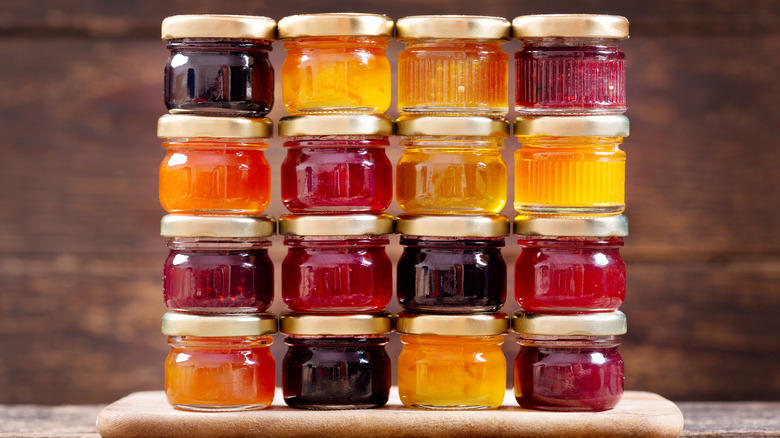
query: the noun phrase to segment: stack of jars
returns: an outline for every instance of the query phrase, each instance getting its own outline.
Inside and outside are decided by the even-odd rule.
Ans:
[[[515,54],[516,76],[516,109],[515,134],[522,146],[515,154],[515,208],[514,233],[519,235],[521,250],[515,269],[515,297],[521,309],[512,319],[521,349],[514,363],[515,395],[520,405],[527,408],[570,411],[596,411],[614,408],[623,393],[623,361],[616,348],[626,330],[625,316],[617,310],[624,301],[626,284],[625,265],[619,253],[628,228],[624,212],[625,154],[618,147],[628,132],[628,120],[625,116],[625,54],[617,48],[618,41],[628,37],[628,21],[622,17],[597,15],[537,15],[517,17],[513,22],[514,37],[522,40],[523,48]]]

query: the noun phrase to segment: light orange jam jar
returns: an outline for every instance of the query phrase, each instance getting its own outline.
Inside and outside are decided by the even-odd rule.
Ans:
[[[392,95],[391,86],[391,68],[386,53],[388,42],[393,35],[394,22],[385,15],[346,13],[323,13],[284,17],[278,24],[279,37],[284,43],[287,55],[282,67],[282,99],[286,110],[293,115],[333,112],[382,113],[389,108]]]
[[[162,207],[171,214],[228,214],[257,215],[265,210],[270,200],[271,171],[263,150],[268,147],[265,139],[272,136],[273,126],[271,121],[263,118],[213,117],[189,115],[165,115],[158,120],[158,137],[163,138],[166,155],[160,166],[159,177],[159,197]]]

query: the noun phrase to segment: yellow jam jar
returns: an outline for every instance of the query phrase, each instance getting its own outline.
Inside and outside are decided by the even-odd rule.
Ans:
[[[551,216],[586,217],[618,215],[625,210],[625,153],[618,148],[623,138],[629,135],[629,119],[619,114],[598,116],[545,117],[518,117],[515,122],[515,135],[522,146],[515,153],[515,211],[527,216]]]
[[[411,214],[497,214],[507,202],[507,168],[501,153],[505,139],[509,134],[509,125],[506,120],[472,116],[456,117],[428,116],[424,117],[400,117],[396,123],[396,134],[401,136],[400,145],[403,149],[402,155],[396,167],[396,199],[400,208]]]
[[[326,13],[288,16],[278,22],[279,39],[283,40],[287,55],[282,67],[282,99],[286,110],[293,115],[332,112],[383,113],[388,109],[391,101],[391,68],[386,53],[389,39],[393,36],[394,22],[385,15],[346,13]]]
[[[501,45],[509,40],[511,27],[509,21],[501,17],[442,15],[401,17],[397,23],[397,39],[405,43],[406,47],[398,56],[398,108],[400,113],[405,115],[426,113],[504,116],[508,111],[508,55],[501,50]]]
[[[396,331],[400,332],[403,348],[398,360],[397,380],[400,399],[405,406],[430,409],[494,409],[502,404],[506,389],[506,361],[501,347],[503,340],[502,334],[508,330],[509,321],[504,313],[463,315],[429,314],[418,314],[401,312],[396,319]]]

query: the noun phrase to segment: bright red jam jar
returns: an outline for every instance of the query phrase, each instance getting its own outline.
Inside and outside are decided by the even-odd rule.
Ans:
[[[552,315],[517,312],[513,317],[512,328],[518,335],[519,351],[514,363],[514,388],[517,401],[523,408],[556,411],[601,411],[614,408],[621,399],[624,389],[624,362],[618,351],[620,336],[626,332],[626,319],[624,313],[616,312],[573,315]]]
[[[628,224],[625,215],[583,219],[514,217],[514,233],[520,236],[518,240],[521,250],[515,265],[515,298],[521,309],[528,312],[559,313],[598,312],[610,312],[618,309],[625,299],[626,287],[626,265],[619,252],[623,239],[628,233]]]
[[[390,240],[387,235],[393,232],[393,217],[389,215],[356,214],[352,215],[286,215],[279,218],[279,233],[285,236],[284,244],[290,249],[282,264],[282,296],[285,303],[292,311],[307,312],[367,312],[380,310],[389,304],[393,294],[392,263],[384,249]]]
[[[393,120],[384,115],[346,114],[285,117],[279,123],[279,136],[285,137],[284,145],[287,150],[287,156],[281,167],[281,189],[283,204],[294,214],[321,214],[345,212],[382,213],[390,204],[393,196],[393,169],[385,151],[389,143],[388,137],[393,133]]]
[[[512,20],[514,38],[522,40],[523,48],[515,54],[516,88],[516,111],[521,115],[623,114],[626,110],[625,89],[625,53],[617,48],[618,42],[628,38],[628,21],[625,17],[605,15],[553,14],[520,16]]]
[[[164,263],[163,286],[163,297],[168,308],[180,312],[199,314],[237,314],[263,312],[270,307],[274,294],[273,263],[267,251],[271,244],[269,239],[275,232],[276,224],[274,218],[267,216],[220,216],[166,215],[161,222],[161,235],[168,238],[169,255]]]

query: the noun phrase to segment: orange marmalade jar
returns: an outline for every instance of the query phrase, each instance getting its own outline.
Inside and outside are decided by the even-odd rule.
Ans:
[[[271,171],[263,150],[268,147],[264,139],[272,136],[273,125],[270,120],[263,118],[213,117],[186,115],[165,115],[158,120],[158,137],[165,139],[163,145],[167,153],[160,166],[159,185],[159,197],[162,207],[170,213],[183,214],[229,214],[256,215],[264,211],[270,200]]]

